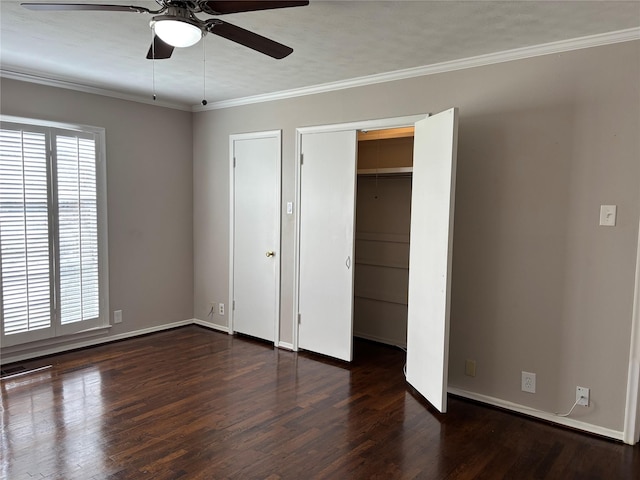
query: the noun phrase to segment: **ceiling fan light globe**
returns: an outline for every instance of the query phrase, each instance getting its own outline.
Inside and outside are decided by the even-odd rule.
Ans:
[[[152,25],[156,34],[166,43],[175,47],[189,47],[196,44],[202,38],[203,33],[200,27],[184,19],[177,17],[172,18],[165,16],[153,20]]]

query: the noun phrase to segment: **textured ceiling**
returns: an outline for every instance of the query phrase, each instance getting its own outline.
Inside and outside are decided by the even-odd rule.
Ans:
[[[149,26],[150,15],[119,12],[34,12],[20,7],[19,2],[1,0],[0,5],[0,66],[3,72],[24,73],[149,99],[153,93],[153,81],[159,101],[186,106],[198,105],[203,97],[203,74],[206,70],[206,99],[215,102],[322,84],[552,42],[640,27],[640,1],[634,1],[463,1],[315,1],[306,7],[225,15],[224,20],[291,46],[295,52],[281,61],[273,59],[213,35],[193,47],[175,50],[171,59],[153,62],[145,59],[152,35]],[[157,2],[150,0],[84,0],[80,3],[132,4],[156,10]],[[206,69],[202,65],[206,53]]]

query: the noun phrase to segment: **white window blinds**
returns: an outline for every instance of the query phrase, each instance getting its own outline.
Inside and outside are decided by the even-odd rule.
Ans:
[[[0,131],[0,225],[2,344],[6,346],[72,333],[109,324],[106,301],[106,226],[100,221],[104,216],[104,164],[99,169],[98,144],[100,136],[93,132],[64,130],[3,122]]]
[[[98,243],[97,224],[97,202],[95,160],[95,144],[93,140],[64,136],[56,136],[57,168],[57,197],[59,229],[60,275],[60,312],[62,325],[98,317],[99,313]]]
[[[0,231],[2,282],[4,333],[8,335],[51,327],[51,292],[50,273],[51,269],[50,254],[47,155],[45,134],[2,129],[0,133]]]

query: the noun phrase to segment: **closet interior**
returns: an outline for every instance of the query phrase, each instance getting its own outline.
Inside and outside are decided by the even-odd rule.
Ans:
[[[354,336],[403,347],[407,345],[407,321],[411,195],[413,152],[413,127],[358,132],[355,256],[354,289]]]

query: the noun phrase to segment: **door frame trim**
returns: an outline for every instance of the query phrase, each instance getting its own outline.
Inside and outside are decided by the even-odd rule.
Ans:
[[[295,163],[295,200],[296,204],[295,213],[294,262],[294,280],[293,317],[292,335],[293,339],[293,351],[299,351],[299,326],[298,321],[300,293],[300,225],[301,177],[301,162],[302,134],[335,132],[349,130],[373,130],[412,126],[416,122],[431,115],[427,113],[414,115],[370,120],[366,120],[344,123],[314,126],[296,128]]]
[[[634,445],[640,441],[640,228],[639,228],[636,258],[636,264],[634,294],[631,324],[631,332],[627,388],[625,407],[625,411],[622,440],[629,445]]]
[[[280,327],[281,293],[281,270],[282,266],[281,259],[282,229],[281,225],[282,213],[282,130],[269,130],[271,131],[254,132],[229,135],[229,204],[230,208],[229,217],[229,280],[228,315],[228,332],[231,336],[235,333],[234,326],[234,254],[235,206],[235,178],[234,157],[235,151],[234,142],[240,140],[248,140],[266,138],[277,138],[276,186],[276,201],[277,207],[276,224],[277,240],[276,244],[275,299],[274,342],[275,347],[279,344]]]

